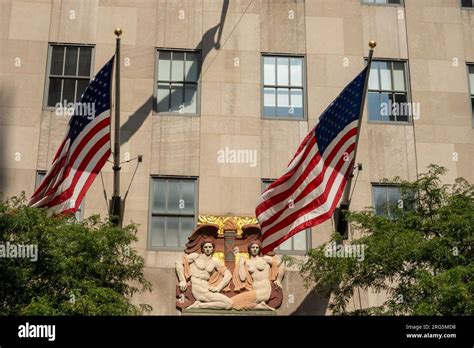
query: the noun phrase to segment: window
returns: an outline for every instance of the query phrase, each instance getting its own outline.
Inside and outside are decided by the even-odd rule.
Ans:
[[[42,170],[38,171],[37,172],[35,182],[35,189],[40,185],[42,181],[45,177],[47,172]],[[83,217],[84,203],[84,198],[80,206],[76,212],[75,215],[76,220],[78,221],[82,221]]]
[[[300,119],[304,118],[304,57],[271,56],[263,55],[263,116],[273,118],[291,118]]]
[[[382,185],[374,184],[372,188],[373,188],[373,201],[375,209],[375,214],[377,215],[393,217],[397,208],[402,204],[401,199],[401,194],[400,187],[392,185]]]
[[[79,102],[82,94],[86,88],[92,76],[92,64],[93,46],[49,44],[48,65],[46,84],[45,107],[53,107],[58,103],[70,103]]]
[[[474,0],[461,0],[461,6],[464,7],[469,8],[473,8],[474,6]]]
[[[187,51],[175,51],[157,50],[157,71],[156,73],[157,79],[154,102],[154,108],[156,112],[169,113],[192,114],[197,114],[198,87],[199,73],[199,57],[197,52]]]
[[[472,65],[468,65],[468,73],[470,91],[471,107],[472,125],[474,128],[474,64],[470,64]]]
[[[402,1],[404,0],[362,0],[362,3],[365,4],[379,4],[383,5],[383,4],[387,5],[391,5],[393,4],[398,5],[402,5]]]
[[[311,229],[307,229],[307,230],[299,232],[290,238],[276,248],[277,253],[286,254],[305,254],[308,249],[308,246],[311,246]],[[262,192],[275,180],[269,179],[262,179]]]
[[[152,249],[161,248],[182,249],[185,245],[195,226],[196,204],[196,179],[167,178],[159,177],[152,178],[151,205],[151,214],[149,240],[149,247]]]
[[[373,61],[371,66],[368,90],[368,109],[370,121],[393,122],[408,122],[411,111],[411,105],[408,101],[406,70],[406,63],[399,61]]]

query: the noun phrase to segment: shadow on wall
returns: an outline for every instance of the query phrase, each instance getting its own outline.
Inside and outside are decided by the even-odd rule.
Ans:
[[[132,113],[127,121],[121,126],[122,134],[120,138],[121,145],[129,141],[133,135],[142,125],[152,110],[154,103],[157,110],[165,108],[164,107],[163,103],[169,103],[163,100],[158,104],[152,94],[136,111]],[[220,50],[221,45],[221,41],[223,29],[229,5],[229,0],[224,0],[219,23],[205,32],[201,40],[197,45],[195,49],[201,49],[201,67],[207,56],[212,49]],[[198,73],[197,80],[199,81],[201,77],[201,69],[198,69]],[[171,92],[171,99],[173,99],[173,94],[179,92]]]
[[[326,315],[326,311],[329,303],[329,298],[326,298],[320,295],[313,289],[311,289],[295,311],[290,314],[293,315],[317,315],[322,316]]]

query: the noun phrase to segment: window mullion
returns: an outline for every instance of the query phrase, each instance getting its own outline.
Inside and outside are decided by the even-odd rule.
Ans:
[[[163,246],[166,247],[167,245],[167,237],[166,239],[167,233],[167,216],[164,216],[164,221],[163,238]]]
[[[67,46],[64,46],[63,60],[62,73],[63,77],[65,74],[65,70],[66,60],[66,56]]]
[[[61,85],[60,100],[61,105],[63,102],[63,97],[64,83],[64,79],[61,79]]]
[[[79,47],[78,46],[78,51],[76,65],[76,78],[79,74],[79,66],[80,52],[81,48]]]
[[[168,112],[171,112],[171,100],[172,86],[172,82],[171,82],[169,86],[168,103]],[[173,66],[174,52],[171,52],[170,55],[170,80],[172,81],[172,72]]]
[[[185,99],[185,84],[186,78],[185,74],[186,70],[186,52],[184,52],[183,57],[183,75],[182,90],[182,104],[178,107],[180,111],[181,109],[181,105],[182,105],[184,109]]]
[[[78,49],[76,65],[76,77],[79,75],[79,62],[81,49],[79,45]],[[78,79],[76,78],[75,80],[74,97],[73,99],[75,104],[77,101],[76,99],[77,93]]]

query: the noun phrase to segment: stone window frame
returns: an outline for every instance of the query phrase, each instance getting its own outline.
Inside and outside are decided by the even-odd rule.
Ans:
[[[285,53],[265,52],[261,52],[261,60],[260,64],[261,68],[261,79],[260,86],[261,100],[260,99],[261,108],[260,109],[261,119],[267,120],[300,121],[306,121],[308,120],[307,116],[308,112],[307,111],[308,107],[307,102],[307,79],[306,75],[307,71],[307,60],[305,54],[293,54]],[[302,88],[303,108],[303,116],[301,117],[267,116],[264,113],[264,91],[265,87],[296,88],[300,88],[296,86],[270,85],[265,85],[264,80],[264,57],[289,58],[301,58],[303,63],[302,66],[302,83],[301,90]]]
[[[462,10],[473,10],[474,8],[474,2],[473,0],[469,0],[471,1],[471,6],[465,6],[463,2],[464,1],[466,0],[460,0],[460,6]]]
[[[164,175],[150,175],[149,197],[148,216],[148,227],[147,246],[147,250],[152,251],[183,251],[184,246],[152,246],[152,224],[153,216],[174,216],[179,217],[183,216],[188,217],[194,216],[193,227],[191,233],[195,230],[199,214],[199,209],[198,205],[199,201],[199,177],[195,176],[186,176]],[[153,201],[154,181],[156,180],[167,180],[194,181],[194,214],[181,214],[179,213],[173,214],[165,212],[166,213],[153,213]],[[178,234],[178,243],[180,242]],[[179,230],[177,233],[179,234]]]
[[[370,120],[370,104],[369,99],[370,93],[376,92],[381,93],[386,92],[392,94],[400,94],[404,93],[406,96],[406,103],[412,103],[411,88],[409,69],[409,61],[405,59],[394,59],[382,58],[376,57],[378,58],[374,58],[372,62],[388,62],[392,63],[390,71],[391,82],[393,86],[393,63],[403,63],[404,65],[405,91],[397,90],[393,89],[387,90],[382,89],[379,83],[379,89],[370,89],[370,77],[369,80],[369,84],[367,87],[367,99],[366,103],[367,115],[367,119],[369,123],[391,125],[402,125],[404,126],[413,124],[413,115],[409,115],[407,121],[401,120],[400,121],[394,120],[395,121],[389,120]],[[367,58],[365,58],[365,62],[367,65]],[[381,81],[379,76],[379,81]]]
[[[361,0],[361,4],[363,5],[374,6],[393,6],[397,7],[404,6],[404,0],[398,0],[401,2],[399,3],[383,3],[367,2],[370,1],[378,1],[376,0]],[[388,1],[390,0],[386,0],[384,1]]]
[[[371,185],[372,206],[373,208],[374,214],[378,216],[382,216],[391,217],[389,212],[387,215],[385,212],[382,214],[378,214],[377,212],[377,208],[375,205],[375,189],[378,188],[385,188],[386,190],[385,194],[386,198],[384,204],[390,204],[390,202],[388,196],[388,189],[391,188],[398,188],[398,190],[400,197],[399,199],[401,199],[401,186],[397,184],[393,183],[377,182],[372,182]]]
[[[36,173],[35,181],[35,185],[34,189],[36,190],[36,189],[40,184],[44,178],[48,171],[44,170],[37,170]],[[84,212],[85,198],[84,198],[81,203],[81,204],[75,214],[76,221],[82,221],[84,218]]]
[[[95,51],[96,46],[94,44],[74,43],[48,42],[48,48],[46,70],[46,74],[43,97],[43,110],[48,111],[53,111],[56,109],[55,106],[49,106],[49,92],[50,82],[51,78],[58,78],[64,81],[66,79],[83,80],[87,82],[84,87],[85,89],[94,75]],[[67,48],[69,47],[78,47],[79,49],[77,60],[76,72],[76,76],[70,75],[64,75],[65,64]],[[53,48],[55,46],[61,46],[65,47],[63,59],[63,71],[61,75],[51,74],[51,68]],[[83,75],[77,75],[79,68],[80,47],[86,47],[91,48],[90,67],[90,71],[89,76]],[[75,87],[75,97],[78,97],[77,90],[77,81]],[[62,91],[64,82],[61,82],[61,100],[62,98]],[[63,103],[63,100],[59,102]],[[74,100],[77,102],[79,100]]]
[[[308,251],[312,248],[312,230],[311,228],[307,228],[304,232],[306,235],[305,241],[306,245],[306,246],[305,250],[295,250],[293,244],[294,236],[293,236],[286,241],[284,242],[291,241],[291,249],[289,250],[281,250],[279,245],[275,250],[276,254],[283,255],[306,255]],[[261,178],[261,192],[265,191],[264,190],[270,183],[275,181],[276,179]],[[299,233],[304,233],[302,232],[304,231],[297,232]]]
[[[199,117],[201,109],[201,102],[202,70],[202,51],[194,49],[168,48],[162,47],[156,47],[155,50],[155,71],[153,91],[153,96],[152,113],[155,115],[165,115],[180,116]],[[181,53],[192,53],[196,54],[197,60],[197,66],[198,68],[197,73],[198,77],[195,82],[189,81],[185,81],[183,75],[183,81],[174,81],[177,82],[183,83],[183,88],[185,84],[192,85],[196,85],[196,112],[194,113],[181,112],[177,111],[157,111],[157,104],[158,84],[160,80],[158,80],[159,66],[159,56],[160,52]],[[167,81],[163,80],[162,82],[172,84],[172,80]],[[184,94],[184,87],[183,92]],[[171,69],[170,72],[171,75]]]

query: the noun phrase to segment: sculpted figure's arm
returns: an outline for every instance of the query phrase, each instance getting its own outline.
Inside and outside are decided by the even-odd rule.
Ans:
[[[265,254],[264,258],[267,262],[268,263],[273,267],[273,263],[275,259],[277,264],[278,270],[277,278],[275,279],[274,283],[281,288],[282,286],[281,282],[284,276],[285,270],[285,265],[281,258],[276,256],[272,257]]]
[[[281,288],[282,288],[282,283],[281,283],[285,273],[285,264],[281,258],[278,258],[278,273],[277,278],[274,283]]]
[[[224,287],[229,283],[232,277],[232,276],[229,270],[227,269],[225,269],[223,276],[223,278],[217,286],[209,289],[212,292],[221,292]],[[223,266],[220,262],[216,261],[215,262],[215,268],[217,271]]]
[[[239,261],[239,268],[238,272],[240,280],[243,282],[245,281],[247,277],[247,273],[245,269],[245,260],[243,256],[242,255]]]
[[[185,291],[187,287],[187,283],[186,278],[184,273],[184,269],[183,258],[178,260],[177,260],[175,264],[176,266],[176,271],[179,282],[179,287],[181,291]],[[194,261],[198,255],[197,253],[193,253],[187,256],[188,263],[189,262],[190,263],[194,262]]]

